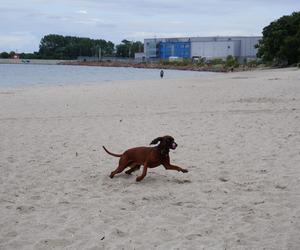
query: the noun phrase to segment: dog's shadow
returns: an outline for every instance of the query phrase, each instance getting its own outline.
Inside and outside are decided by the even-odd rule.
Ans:
[[[133,174],[129,175],[124,173],[114,176],[114,178],[110,180],[112,181],[117,180],[122,180],[123,185],[124,183],[128,181],[128,183],[133,184],[139,185],[154,184],[163,184],[167,183],[178,184],[189,184],[193,182],[189,179],[185,177],[179,178],[181,177],[174,177],[153,172],[149,174],[141,181],[139,182],[136,181],[136,176],[137,178],[138,174]]]

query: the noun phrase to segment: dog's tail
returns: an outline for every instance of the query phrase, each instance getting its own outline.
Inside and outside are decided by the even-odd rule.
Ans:
[[[116,157],[120,157],[123,155],[121,154],[117,154],[109,152],[103,145],[103,149],[109,154]]]

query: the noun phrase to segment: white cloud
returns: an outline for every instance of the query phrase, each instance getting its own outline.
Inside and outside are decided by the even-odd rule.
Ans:
[[[80,10],[76,11],[76,13],[81,14],[87,15],[85,14],[89,13],[85,10]]]
[[[79,24],[91,26],[104,27],[114,27],[114,24],[107,22],[106,21],[99,18],[83,18],[81,19],[74,19],[73,22]]]
[[[140,31],[142,32],[133,32],[128,38],[128,39],[133,40],[142,40],[145,38],[154,38],[152,37],[163,38],[180,37],[190,36],[191,35],[183,32],[146,32]]]

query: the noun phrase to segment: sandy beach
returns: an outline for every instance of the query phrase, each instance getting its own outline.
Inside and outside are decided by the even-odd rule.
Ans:
[[[299,250],[300,243],[300,70],[295,68],[271,70],[262,70],[234,73],[222,73],[205,77],[189,79],[164,79],[141,81],[129,81],[73,86],[26,87],[0,90],[0,249],[117,249],[186,249],[225,250],[234,249]],[[109,173],[116,168],[118,159],[108,155],[101,149],[104,144],[111,152],[120,153],[131,147],[148,145],[155,138],[166,134],[173,135],[179,147],[170,153],[171,162],[190,170],[187,174],[164,170],[162,166],[149,170],[144,180],[138,184],[135,179],[139,171],[129,176],[123,173],[110,180]]]

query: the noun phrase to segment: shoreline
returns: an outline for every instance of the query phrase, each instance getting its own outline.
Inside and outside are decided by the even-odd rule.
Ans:
[[[211,67],[201,67],[193,65],[180,66],[170,65],[165,65],[157,63],[135,63],[115,62],[109,62],[105,61],[95,62],[80,62],[76,61],[78,62],[64,62],[59,64],[64,65],[69,65],[88,66],[109,67],[126,67],[135,68],[154,69],[158,69],[179,70],[189,71],[210,72],[219,72],[224,73],[229,72],[224,69],[215,69]]]

